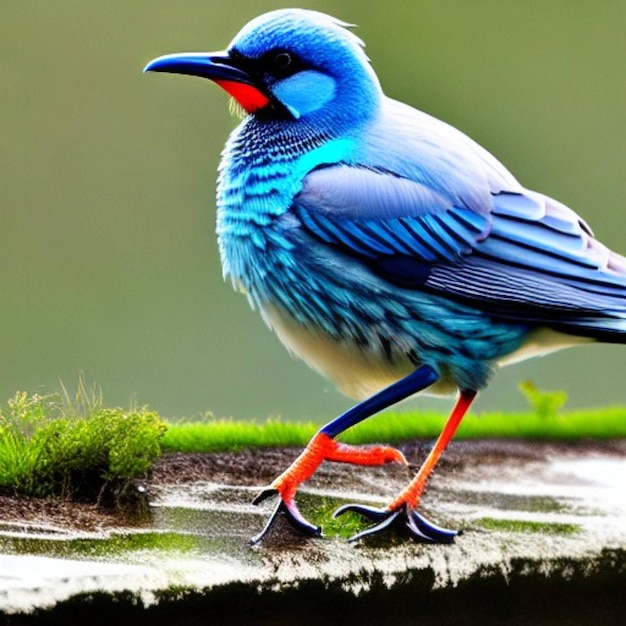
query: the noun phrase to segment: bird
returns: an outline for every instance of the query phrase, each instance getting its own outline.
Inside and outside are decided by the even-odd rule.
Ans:
[[[383,508],[354,503],[339,507],[335,516],[351,511],[364,517],[366,527],[350,539],[357,540],[394,528],[424,543],[452,543],[459,532],[430,522],[419,510],[429,477],[474,399],[501,366],[568,347],[599,342],[626,344],[626,259],[597,240],[588,224],[565,204],[523,186],[496,157],[453,126],[385,95],[362,42],[348,23],[316,11],[295,8],[272,11],[248,21],[223,52],[166,54],[148,62],[143,72],[165,72],[206,78],[223,88],[242,109],[243,119],[231,134],[222,153],[217,184],[217,234],[224,277],[248,299],[286,348],[358,402],[320,428],[295,460],[256,497],[255,504],[277,495],[277,503],[263,529],[250,540],[259,543],[280,516],[306,536],[321,536],[321,528],[307,520],[297,506],[297,490],[326,461],[371,465],[408,462],[400,450],[386,445],[352,446],[336,440],[346,429],[419,392],[456,396],[454,407],[439,436],[414,478]]]

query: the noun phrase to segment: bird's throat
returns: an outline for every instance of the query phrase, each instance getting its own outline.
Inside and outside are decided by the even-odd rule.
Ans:
[[[224,80],[215,80],[215,82],[230,95],[235,98],[240,105],[249,113],[253,113],[263,108],[269,104],[269,98],[254,86],[234,81]]]

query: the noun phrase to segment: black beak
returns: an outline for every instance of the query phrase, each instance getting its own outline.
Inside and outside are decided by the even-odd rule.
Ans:
[[[270,97],[264,86],[257,81],[226,52],[218,53],[183,53],[166,55],[154,59],[145,66],[143,72],[165,72],[196,76],[209,79],[216,83],[237,100],[248,113],[253,113],[270,105]]]

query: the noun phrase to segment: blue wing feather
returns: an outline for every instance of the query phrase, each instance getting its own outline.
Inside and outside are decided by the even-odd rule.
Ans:
[[[575,332],[626,333],[626,261],[594,239],[588,226],[570,209],[542,195],[528,191],[490,193],[490,203],[477,208],[465,206],[419,182],[402,178],[381,169],[337,165],[313,171],[307,177],[293,208],[306,230],[322,241],[363,260],[372,270],[391,282],[408,288],[424,288],[462,300],[505,318],[536,323],[546,323]],[[620,322],[599,321],[598,317],[618,317]]]

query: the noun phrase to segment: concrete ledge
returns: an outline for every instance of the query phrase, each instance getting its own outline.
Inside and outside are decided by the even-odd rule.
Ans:
[[[472,623],[541,624],[622,624],[626,601],[626,445],[623,441],[598,444],[533,444],[509,442],[456,443],[430,486],[423,506],[433,520],[465,531],[452,546],[419,545],[396,535],[351,545],[339,536],[310,541],[294,535],[288,526],[278,527],[261,546],[251,548],[246,541],[259,530],[268,511],[249,504],[256,487],[224,484],[221,461],[191,483],[160,483],[148,518],[136,527],[109,528],[90,532],[51,525],[0,522],[0,613],[11,625],[84,621],[92,625],[117,619],[137,625],[164,618],[174,624],[208,623],[217,618],[232,624],[308,624],[341,621],[364,624],[463,624]],[[347,500],[383,502],[407,479],[403,471],[392,467],[363,470],[328,463],[301,495],[304,511],[330,510]],[[276,472],[275,452],[255,454],[254,461]],[[420,457],[419,447],[406,448],[410,458]]]

